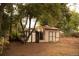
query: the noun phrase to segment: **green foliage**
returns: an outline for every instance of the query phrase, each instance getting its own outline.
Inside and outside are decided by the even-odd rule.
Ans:
[[[72,35],[73,33],[78,31],[79,21],[79,14],[74,11],[70,11],[71,16],[70,17],[70,18],[65,19],[60,22],[59,25],[62,26],[62,28],[61,26],[62,32],[63,30],[66,35]],[[61,24],[60,25],[60,23],[61,23]]]
[[[62,3],[58,3],[56,4],[44,4],[44,8],[43,8],[46,12],[41,15],[40,18],[40,23],[42,26],[45,22],[45,20],[48,21],[48,25],[50,26],[54,26],[62,30],[66,29],[64,30],[66,30],[68,25],[66,25],[70,20],[71,13],[70,15],[69,10],[67,6],[65,6],[67,5]],[[64,26],[65,26],[65,27],[64,28]]]
[[[42,16],[41,14],[39,21],[41,26],[42,25],[46,25],[46,24],[51,26],[56,23],[51,21],[53,20],[53,18],[50,14],[46,13],[45,12]]]
[[[79,14],[74,11],[72,11],[71,14],[72,14],[71,18],[70,25],[71,26],[73,30],[78,30],[79,22]]]
[[[10,22],[9,19],[10,19],[8,15],[4,14],[3,19],[1,26],[2,31],[1,32],[3,36],[9,29]]]
[[[3,53],[5,49],[6,48],[7,48],[10,43],[10,42],[3,37],[0,37],[0,55],[3,55]]]
[[[21,35],[21,33],[17,32],[12,32],[11,35],[12,40],[17,40]]]
[[[48,24],[50,26],[54,26],[58,28],[64,32],[67,33],[71,32],[73,30],[79,30],[77,28],[79,24],[79,19],[78,21],[79,17],[78,14],[79,16],[79,14],[74,12],[75,11],[72,12],[71,13],[66,5],[68,4],[62,3],[49,3],[51,4],[43,3],[36,4],[34,3],[26,3],[28,4],[24,3],[26,4],[21,3],[19,4],[20,3],[14,4],[7,3],[2,5],[1,3],[2,7],[1,5],[0,8],[1,6],[0,11],[2,14],[0,14],[0,19],[1,17],[0,22],[0,26],[1,30],[0,31],[0,35],[5,35],[6,32],[12,29],[12,26],[10,26],[14,23],[16,24],[20,24],[19,21],[23,19],[22,18],[26,17],[30,17],[28,18],[30,19],[34,17],[37,18],[37,19],[40,23],[42,25]],[[15,10],[19,13],[16,15],[14,15],[14,12]],[[15,27],[14,27],[16,31],[17,29],[16,25]],[[13,6],[14,5],[18,8],[14,8]],[[21,25],[17,26],[20,27],[20,26]]]

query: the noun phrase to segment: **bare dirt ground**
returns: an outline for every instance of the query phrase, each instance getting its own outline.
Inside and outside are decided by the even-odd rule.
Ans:
[[[17,42],[17,43],[14,42],[10,44],[10,48],[8,50],[7,48],[6,55],[9,56],[78,56],[79,54],[79,38],[70,37],[66,38],[68,37],[64,38],[66,37],[62,38],[61,38],[59,42],[53,43],[54,42],[42,43],[28,43],[25,45]]]

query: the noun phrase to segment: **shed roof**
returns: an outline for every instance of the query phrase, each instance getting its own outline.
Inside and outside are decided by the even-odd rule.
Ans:
[[[46,25],[43,27],[47,30],[58,30],[58,28],[49,26],[47,25]]]
[[[37,29],[44,30],[42,29],[49,30],[58,30],[58,28],[49,26],[47,25],[43,26],[39,26],[35,27],[35,30],[39,30]],[[31,30],[33,29],[32,27]],[[28,28],[27,30],[29,30]]]

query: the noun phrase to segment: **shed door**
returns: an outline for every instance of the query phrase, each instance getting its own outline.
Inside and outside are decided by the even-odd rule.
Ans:
[[[43,40],[43,32],[41,30],[40,32],[36,31],[36,42],[39,42],[39,40]]]

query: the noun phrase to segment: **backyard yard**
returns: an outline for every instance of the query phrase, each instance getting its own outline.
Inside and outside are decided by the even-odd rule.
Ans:
[[[0,3],[0,55],[2,56],[6,55],[4,56],[79,56],[79,4],[75,3],[76,4],[72,3],[73,4],[69,3]],[[72,7],[74,8],[71,8]]]
[[[18,42],[12,42],[9,47],[9,49],[7,49],[5,53],[6,53],[7,56],[78,56],[79,54],[79,38],[69,37],[64,37],[59,39],[61,40],[59,42],[55,42],[54,44],[54,42],[42,43],[26,43],[26,45],[22,44]]]

